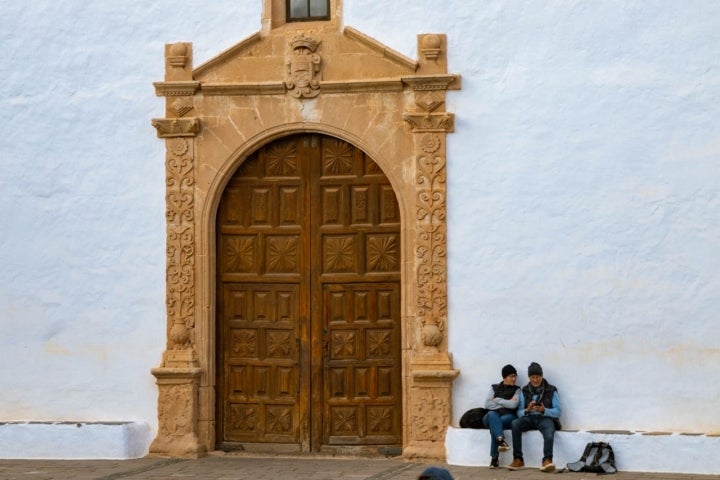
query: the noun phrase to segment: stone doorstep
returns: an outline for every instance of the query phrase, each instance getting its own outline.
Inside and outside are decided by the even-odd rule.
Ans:
[[[122,459],[139,458],[145,456],[153,434],[150,427],[146,422],[120,421],[98,422],[46,422],[28,421],[26,422],[0,422],[0,458],[5,459]]]
[[[569,463],[579,460],[588,442],[606,442],[611,444],[616,457],[616,465],[619,471],[636,472],[712,474],[720,473],[720,457],[715,453],[720,451],[720,437],[715,435],[697,435],[663,432],[639,432],[608,430],[578,431],[556,431],[554,446],[554,462],[558,470],[565,467]],[[445,443],[448,464],[462,466],[488,466],[490,461],[490,440],[489,431],[485,429],[464,429],[450,426],[447,431]],[[542,437],[538,431],[530,431],[523,434],[523,452],[526,467],[539,468],[542,457]],[[511,450],[500,454],[500,467],[510,464],[513,458]],[[512,436],[510,431],[505,431],[506,439],[512,448]]]

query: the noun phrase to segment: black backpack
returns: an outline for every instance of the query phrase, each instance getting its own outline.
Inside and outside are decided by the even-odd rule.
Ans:
[[[613,450],[609,443],[601,442],[592,442],[587,444],[580,460],[567,464],[567,470],[574,472],[588,472],[602,474],[608,474],[617,472],[615,465],[615,458]]]
[[[488,410],[484,408],[480,407],[478,408],[474,408],[469,410],[463,414],[459,422],[460,428],[465,428],[482,429],[486,428],[483,423],[483,417],[487,414]]]

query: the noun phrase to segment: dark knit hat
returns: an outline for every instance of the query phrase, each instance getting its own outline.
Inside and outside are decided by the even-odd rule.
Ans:
[[[446,469],[438,467],[428,467],[422,472],[418,478],[418,480],[454,480],[452,476]]]
[[[541,366],[537,363],[533,362],[529,365],[528,370],[528,376],[533,375],[538,375],[542,376],[543,375],[543,371]]]
[[[517,375],[517,371],[513,365],[509,364],[505,365],[502,369],[502,378],[504,378],[508,376],[513,374]]]

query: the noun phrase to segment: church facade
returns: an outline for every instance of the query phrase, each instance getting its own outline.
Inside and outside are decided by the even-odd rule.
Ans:
[[[720,245],[717,164],[720,154],[716,122],[720,41],[712,4],[556,4],[492,2],[474,7],[458,1],[441,10],[434,2],[302,1],[265,0],[253,6],[226,2],[192,12],[137,7],[113,36],[113,11],[85,9],[67,2],[15,12],[19,24],[6,39],[4,100],[18,133],[3,140],[7,266],[0,301],[5,347],[17,365],[4,371],[2,439],[32,451],[33,438],[53,434],[70,449],[60,457],[87,456],[82,446],[98,428],[110,447],[121,428],[121,450],[96,456],[200,456],[217,449],[310,454],[391,454],[472,465],[482,438],[456,427],[463,411],[481,404],[504,364],[516,365],[524,384],[527,365],[536,360],[562,394],[565,449],[599,438],[642,451],[663,448],[679,456],[671,462],[626,463],[627,469],[716,473],[713,463],[698,467],[689,452],[712,452],[720,439],[720,418],[707,417],[706,401],[720,393],[710,380],[717,371]],[[31,112],[40,106],[70,127],[30,129]],[[50,65],[59,67],[38,83],[36,74]],[[71,28],[71,17],[88,24],[82,32]]]

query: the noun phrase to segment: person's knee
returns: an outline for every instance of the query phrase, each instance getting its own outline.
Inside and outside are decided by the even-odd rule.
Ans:
[[[553,428],[547,428],[545,429],[541,429],[541,432],[544,439],[548,440],[552,440],[554,437],[555,429]]]

